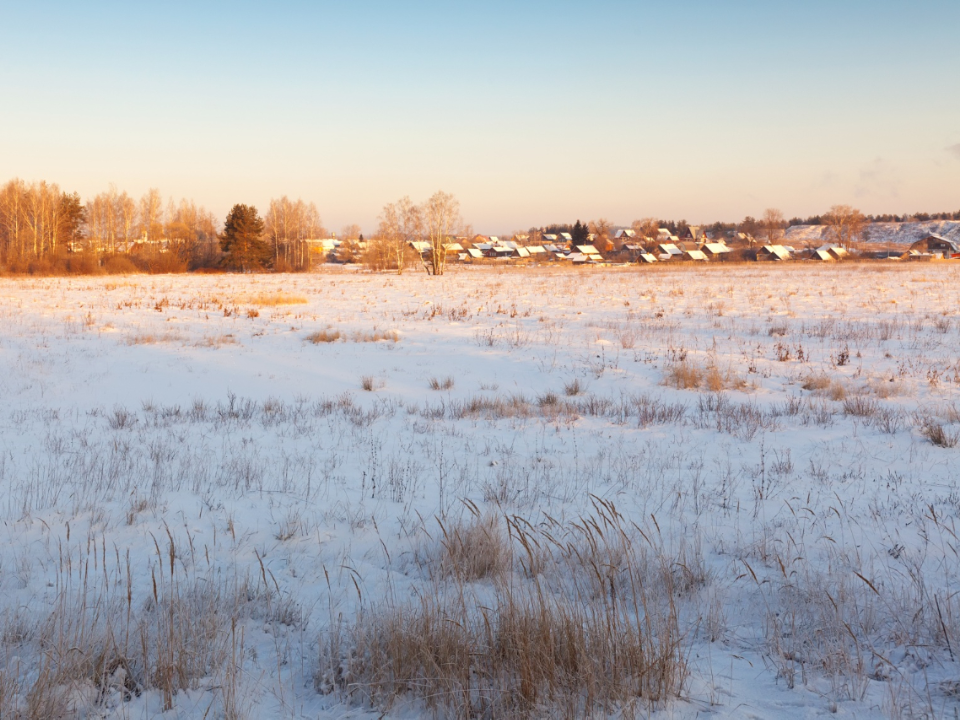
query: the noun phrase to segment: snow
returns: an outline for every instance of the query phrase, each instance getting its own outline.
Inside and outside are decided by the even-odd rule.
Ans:
[[[867,717],[908,713],[952,717],[958,710],[960,611],[957,536],[959,448],[934,446],[923,430],[939,424],[949,437],[960,428],[960,270],[947,263],[847,267],[842,264],[703,267],[453,268],[440,278],[326,270],[309,275],[155,276],[0,281],[0,629],[39,622],[81,587],[122,588],[130,572],[134,607],[146,607],[158,577],[163,592],[169,545],[184,583],[247,582],[252,589],[237,661],[237,691],[249,717],[380,717],[382,713],[315,690],[319,637],[379,599],[413,592],[418,578],[410,570],[422,526],[463,512],[463,501],[531,520],[573,521],[590,512],[592,496],[610,501],[641,529],[657,528],[666,546],[696,548],[708,580],[678,601],[690,674],[680,697],[654,707],[653,717]],[[218,717],[227,714],[226,677],[215,673],[178,692],[168,713],[156,688],[123,699],[122,684],[101,696],[86,686],[70,688],[83,717]],[[37,642],[3,636],[0,666],[34,680],[40,668]],[[668,380],[679,366],[715,370],[721,386],[684,389]],[[523,397],[523,413],[456,413],[457,403]],[[681,418],[642,420],[636,407],[682,406]],[[417,717],[416,703],[400,705],[383,717]],[[579,409],[554,413],[551,394]],[[307,340],[322,331],[341,333],[332,343]],[[433,379],[453,378],[452,388],[431,390]],[[586,389],[579,397],[564,394],[573,379]]]

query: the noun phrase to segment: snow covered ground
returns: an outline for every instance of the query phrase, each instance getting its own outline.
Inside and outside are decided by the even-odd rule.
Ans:
[[[605,608],[630,573],[624,558],[643,557],[644,613],[676,622],[680,693],[620,709],[654,717],[954,717],[960,707],[960,550],[956,524],[960,503],[960,273],[953,263],[896,266],[596,268],[461,268],[439,278],[326,271],[311,275],[199,276],[0,280],[0,716],[159,717],[417,717],[429,701],[408,696],[393,704],[367,687],[355,629],[451,587],[477,598],[501,597],[503,587],[545,587],[562,597],[577,570],[562,570],[600,528],[622,530],[621,555],[593,547],[599,589],[584,602]],[[475,514],[509,536],[507,561],[467,577],[442,566],[452,527],[476,525]],[[520,528],[553,548],[524,564]],[[617,703],[598,711],[585,700],[583,715],[618,716]],[[543,697],[534,712],[553,713]]]

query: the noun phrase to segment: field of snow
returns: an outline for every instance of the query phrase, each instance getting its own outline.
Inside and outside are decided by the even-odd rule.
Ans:
[[[438,278],[325,271],[307,275],[154,276],[0,281],[0,717],[175,718],[508,717],[957,717],[960,705],[960,563],[957,516],[960,511],[960,270],[947,264],[544,269],[463,267]]]

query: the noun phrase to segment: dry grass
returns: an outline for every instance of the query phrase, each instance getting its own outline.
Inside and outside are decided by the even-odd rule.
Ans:
[[[394,330],[383,331],[375,329],[371,331],[358,331],[348,335],[338,329],[326,328],[307,335],[305,340],[314,344],[335,342],[340,340],[361,343],[390,342],[397,342],[401,339],[399,333]]]
[[[846,415],[864,418],[871,418],[876,416],[880,408],[879,403],[874,398],[863,395],[855,395],[843,399],[843,410]]]
[[[415,592],[415,600],[387,600],[361,612],[350,627],[338,626],[322,644],[317,686],[323,692],[340,692],[352,700],[387,711],[399,702],[412,701],[442,716],[468,718],[590,717],[616,711],[627,717],[680,694],[688,671],[682,652],[677,601],[694,586],[677,582],[678,566],[689,567],[685,558],[668,558],[661,548],[651,545],[624,522],[612,504],[596,500],[594,515],[543,531],[520,519],[508,520],[509,538],[504,533],[503,521],[481,516],[474,507],[472,518],[443,527],[441,573]],[[479,588],[466,582],[482,578],[494,580]]]
[[[235,300],[234,304],[253,305],[263,307],[270,307],[306,304],[310,301],[305,296],[288,293],[281,291],[267,293],[261,293],[241,296]]]
[[[952,432],[939,422],[929,419],[920,426],[920,431],[923,436],[936,446],[944,448],[955,448],[960,442],[960,432]]]
[[[586,386],[577,378],[575,378],[564,385],[564,391],[567,396],[574,397],[582,394],[586,392]]]
[[[731,368],[724,369],[711,362],[704,365],[688,360],[683,360],[669,363],[666,369],[664,380],[664,384],[681,389],[704,389],[714,392],[733,389],[737,390],[746,388],[747,383]]]
[[[305,339],[313,344],[328,343],[336,342],[343,337],[339,330],[329,329],[329,328],[310,333]]]
[[[124,342],[128,345],[145,345],[172,342],[182,342],[185,338],[179,333],[170,331],[162,333],[137,333],[126,338]]]
[[[231,334],[223,334],[219,335],[213,335],[204,337],[196,343],[196,347],[217,348],[227,345],[238,344],[236,338]]]
[[[827,397],[834,401],[845,401],[848,392],[847,387],[839,380],[822,373],[808,375],[802,382],[803,389],[808,390],[819,396]]]
[[[811,374],[804,378],[802,384],[802,388],[809,391],[821,391],[829,388],[832,382],[831,378],[824,374]]]
[[[429,382],[429,387],[433,390],[439,391],[440,390],[449,390],[453,388],[455,384],[455,380],[452,376],[448,376],[443,378],[432,377]]]
[[[511,556],[509,542],[503,522],[497,515],[489,515],[482,517],[476,515],[467,520],[461,520],[445,523],[439,521],[442,535],[440,540],[442,551],[437,564],[441,575],[454,577],[463,583],[487,578],[498,579],[509,567]],[[474,505],[473,512],[479,513]]]
[[[376,329],[366,332],[356,332],[351,337],[354,342],[398,342],[400,338],[398,331],[392,330],[382,331]]]
[[[4,617],[2,635],[4,648],[20,656],[14,663],[0,655],[0,717],[28,720],[98,716],[106,707],[116,707],[147,691],[158,692],[165,712],[173,709],[179,692],[196,689],[206,679],[217,676],[221,681],[215,691],[227,718],[243,717],[234,707],[239,679],[237,668],[242,660],[242,636],[238,643],[238,624],[253,615],[269,617],[269,589],[207,576],[184,568],[178,557],[172,535],[167,546],[158,542],[147,589],[136,587],[128,555],[125,563],[105,572],[104,582],[63,583],[49,611],[34,617]],[[71,566],[79,560],[61,555],[61,576],[69,577]],[[88,549],[80,565],[90,565],[96,552]]]

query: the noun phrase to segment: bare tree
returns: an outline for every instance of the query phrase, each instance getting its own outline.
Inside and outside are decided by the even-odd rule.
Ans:
[[[842,246],[848,247],[862,237],[866,224],[866,219],[860,211],[848,205],[834,205],[822,218],[833,241]]]
[[[429,273],[435,275],[442,275],[445,269],[446,259],[446,246],[451,235],[455,235],[456,231],[462,223],[460,214],[459,203],[453,195],[439,190],[423,204],[423,217],[427,240],[430,246],[430,252],[429,263],[425,262],[425,266]]]
[[[763,230],[765,236],[768,244],[773,244],[782,237],[785,220],[782,212],[778,209],[772,208],[767,208],[760,220],[760,225]]]
[[[411,243],[419,241],[423,234],[423,215],[421,207],[413,203],[409,197],[405,196],[396,202],[385,205],[381,212],[379,225],[371,251],[372,265],[379,265],[379,269],[396,269],[398,274],[402,274],[412,253]]]
[[[6,264],[16,259],[20,259],[24,254],[24,207],[27,190],[26,183],[18,178],[8,182],[0,191],[0,262]]]
[[[631,228],[640,238],[652,241],[657,239],[659,230],[659,221],[655,218],[649,217],[633,221]]]
[[[310,264],[309,241],[318,239],[326,235],[315,203],[306,204],[302,199],[291,201],[286,195],[278,199],[271,200],[265,219],[266,234],[274,252],[274,268],[281,269],[307,270]]]
[[[139,229],[140,240],[151,243],[158,243],[163,237],[163,209],[162,196],[157,188],[150,188],[140,200]]]
[[[589,223],[589,232],[595,236],[593,243],[597,250],[602,253],[607,252],[612,249],[613,245],[611,238],[612,223],[606,219],[602,218]]]

